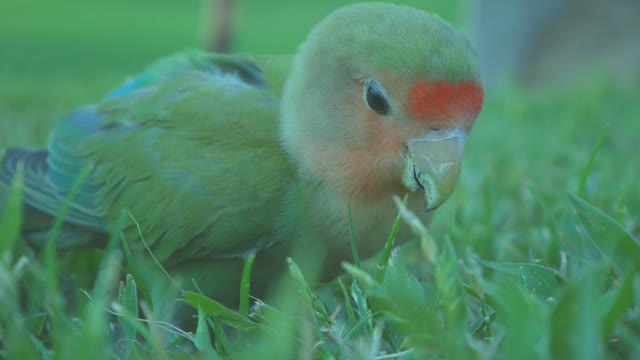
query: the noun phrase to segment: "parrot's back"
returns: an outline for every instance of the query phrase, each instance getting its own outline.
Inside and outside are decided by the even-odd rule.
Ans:
[[[167,263],[177,263],[189,259],[235,258],[250,251],[270,246],[278,229],[272,220],[274,215],[282,211],[282,202],[290,186],[292,170],[287,157],[280,147],[278,121],[280,82],[271,80],[280,77],[268,69],[285,69],[287,65],[280,63],[259,67],[260,63],[236,56],[198,53],[194,52],[168,58],[151,66],[146,73],[133,78],[99,102],[76,110],[60,121],[51,132],[46,150],[6,149],[0,169],[0,204],[4,191],[10,186],[20,166],[24,167],[25,238],[39,245],[47,238],[52,219],[68,200],[70,205],[64,216],[65,228],[57,243],[59,247],[74,247],[102,243],[110,231],[123,231],[134,248],[142,248],[142,235],[158,260]],[[124,229],[115,228],[122,216],[127,217]]]

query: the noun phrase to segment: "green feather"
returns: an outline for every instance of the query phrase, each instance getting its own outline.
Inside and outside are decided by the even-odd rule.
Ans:
[[[202,62],[191,52],[188,58],[196,67],[180,69],[179,75],[169,76],[162,82],[154,84],[152,91],[108,99],[103,103],[80,110],[60,123],[52,133],[50,141],[50,171],[54,173],[53,183],[59,187],[67,186],[81,167],[91,164],[94,168],[90,184],[95,207],[87,210],[102,215],[108,223],[114,223],[124,207],[136,220],[156,257],[161,261],[175,263],[188,259],[226,257],[243,249],[253,249],[267,246],[271,241],[270,234],[277,232],[272,220],[293,176],[288,160],[280,148],[278,133],[278,99],[263,81],[255,66],[239,58],[224,57],[219,68],[201,66],[204,60],[211,61],[212,55],[202,54]],[[138,239],[136,226],[132,222],[125,232],[129,239]],[[167,73],[165,61],[151,68]],[[133,248],[142,248],[141,242],[134,242]]]

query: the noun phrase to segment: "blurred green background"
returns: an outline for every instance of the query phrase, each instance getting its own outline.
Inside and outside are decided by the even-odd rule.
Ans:
[[[151,61],[180,50],[204,47],[211,34],[211,14],[215,9],[215,1],[201,1],[141,0],[133,2],[122,0],[88,2],[79,0],[69,0],[54,2],[41,0],[35,1],[5,0],[0,7],[0,146],[44,143],[49,123],[74,107],[97,99],[128,76],[140,71]],[[311,27],[331,11],[350,1],[268,1],[238,1],[233,16],[233,51],[271,54],[292,53],[303,40]],[[433,7],[423,1],[406,1],[407,4],[439,11],[446,19],[456,19],[458,11],[457,1],[445,2],[432,1]]]

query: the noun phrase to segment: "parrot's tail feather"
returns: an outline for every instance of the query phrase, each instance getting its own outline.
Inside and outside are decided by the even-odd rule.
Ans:
[[[23,235],[27,240],[35,245],[44,245],[49,237],[50,230],[56,215],[60,212],[65,201],[65,194],[61,193],[51,186],[47,179],[49,168],[47,161],[48,155],[47,151],[41,150],[7,149],[0,159],[0,206],[7,190],[11,187],[19,168],[22,167],[23,175],[23,202],[24,206],[23,217]],[[101,219],[95,219],[92,214],[87,214],[76,207],[72,203],[64,217],[64,225],[56,244],[57,248],[75,248],[83,246],[96,245],[103,243],[106,237],[105,229],[99,226]]]

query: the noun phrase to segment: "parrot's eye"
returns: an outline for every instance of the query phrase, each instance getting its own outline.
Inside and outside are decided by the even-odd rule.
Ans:
[[[365,82],[364,87],[364,98],[368,106],[375,112],[381,115],[387,115],[390,110],[388,102],[385,95],[384,91],[380,85],[374,80],[369,79]]]

